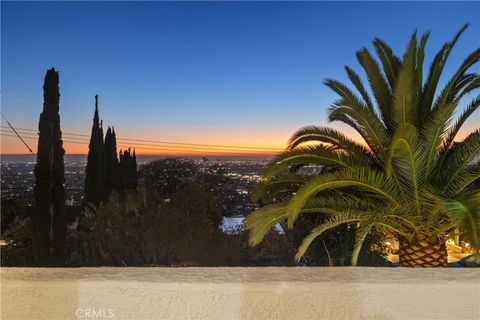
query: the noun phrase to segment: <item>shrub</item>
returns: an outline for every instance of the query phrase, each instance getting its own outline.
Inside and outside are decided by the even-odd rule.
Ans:
[[[142,190],[129,194],[124,202],[114,192],[106,204],[93,209],[87,209],[86,214],[87,221],[97,249],[104,263],[111,265],[128,266],[155,265],[230,265],[239,263],[241,248],[241,243],[223,233],[220,227],[222,217],[214,202],[211,194],[196,185],[192,185],[179,190],[172,195],[170,201],[166,201],[155,192]]]
[[[22,220],[17,216],[6,232],[2,235],[4,240],[6,241],[6,245],[2,247],[1,258],[1,266],[9,266],[28,267],[34,265],[33,259],[32,238],[32,226],[30,218]]]
[[[211,192],[211,196],[219,209],[225,214],[237,205],[241,203],[242,199],[238,193],[234,182],[219,165],[212,165],[202,168],[192,161],[182,158],[166,158],[150,162],[140,167],[139,174],[140,182],[143,187],[157,192],[159,196],[165,199],[171,198],[176,192],[188,187],[193,184],[205,191]]]

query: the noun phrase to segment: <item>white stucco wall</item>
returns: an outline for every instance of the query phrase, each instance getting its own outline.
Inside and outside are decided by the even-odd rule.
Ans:
[[[433,269],[429,270],[390,268],[89,268],[65,269],[1,268],[1,319],[46,319],[50,320],[63,319],[294,319],[480,319],[480,269]]]

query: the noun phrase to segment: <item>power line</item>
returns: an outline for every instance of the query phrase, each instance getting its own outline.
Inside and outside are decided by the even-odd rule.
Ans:
[[[190,147],[184,146],[165,146],[166,147],[173,148],[178,151],[177,148],[181,151],[189,150],[210,151],[230,151],[234,152],[235,151],[239,152],[242,150],[234,148],[215,147],[202,147],[194,146]],[[70,137],[69,134],[63,134],[67,139],[71,140],[75,140],[82,141],[86,144],[89,144],[89,139],[85,138]],[[161,147],[163,148],[164,146],[159,146],[154,144],[136,143],[135,146],[140,146]],[[30,132],[20,132],[24,135],[35,136],[35,137],[38,135]],[[5,133],[11,133],[11,131],[4,131],[6,130],[11,130],[3,125],[1,131]],[[266,153],[270,151],[265,150]],[[23,129],[18,129],[21,131]],[[123,139],[118,139],[121,140]]]
[[[31,149],[23,139],[18,133],[15,129],[10,123],[6,117],[5,117],[3,113],[0,113],[2,117],[20,140],[22,141],[25,146],[26,146],[30,153],[33,153],[32,149]]]
[[[204,148],[199,150],[195,150],[187,149],[179,147],[172,147],[168,148],[164,147],[160,148],[145,147],[138,144],[134,145],[118,145],[118,147],[124,149],[133,148],[141,150],[143,149],[147,150],[162,151],[173,151],[177,152],[184,151],[182,152],[189,151],[196,153],[202,153],[200,152],[219,154],[231,153],[233,154],[241,152],[238,150],[230,150],[226,149],[220,150],[215,150]],[[68,139],[61,139],[65,142],[68,143],[84,145],[88,145],[88,142],[82,142],[69,140]],[[16,137],[15,135],[1,132],[1,135],[8,137]],[[36,140],[36,137],[25,137],[25,139]],[[266,154],[271,154],[266,152],[262,152]]]
[[[156,144],[180,145],[187,146],[197,146],[219,148],[227,148],[242,149],[257,150],[261,150],[282,151],[282,149],[275,148],[269,147],[261,147],[251,146],[253,147],[245,146],[222,145],[210,144],[190,143],[180,142],[164,141],[148,140],[140,139],[122,138],[118,137],[117,140],[137,142],[144,142]],[[90,138],[90,135],[76,133],[64,132],[62,130],[62,134]],[[38,130],[31,129],[27,128],[17,128],[16,129],[25,131],[38,132]],[[1,127],[4,128],[4,126]]]
[[[193,153],[197,153],[202,154],[200,153],[223,154],[227,153],[234,154],[238,154],[242,152],[238,150],[214,150],[208,149],[200,150],[182,149],[178,149],[181,147],[157,148],[147,147],[136,145],[117,145],[117,147],[125,149],[132,148],[140,150],[166,151],[180,152],[181,151],[189,151]],[[88,142],[83,142],[75,141],[64,139],[61,140],[68,143],[84,145],[88,145]],[[16,137],[15,135],[1,132],[1,136],[10,137]],[[273,152],[264,151],[264,152],[257,151],[256,153],[269,155],[273,153]],[[25,137],[25,139],[35,140],[38,138],[32,137]]]

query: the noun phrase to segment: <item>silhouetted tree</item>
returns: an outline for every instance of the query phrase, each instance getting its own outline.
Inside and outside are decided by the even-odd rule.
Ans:
[[[200,169],[193,161],[181,158],[165,158],[163,159],[155,160],[141,166],[139,172],[140,177],[143,187],[150,190],[155,190],[162,197],[168,199],[179,190],[197,182],[198,178],[197,177],[201,174]]]
[[[137,162],[135,149],[134,148],[130,163],[129,167],[130,171],[131,181],[130,189],[136,190],[138,187],[138,177]]]
[[[104,188],[103,172],[104,170],[104,161],[103,157],[104,153],[103,138],[103,130],[102,123],[99,118],[98,105],[98,94],[95,97],[95,109],[92,128],[87,161],[85,182],[84,201],[86,203],[91,203],[98,205],[104,198],[103,192]]]
[[[25,219],[25,202],[18,198],[7,198],[1,197],[1,213],[0,218],[1,232],[2,236],[6,230],[7,230],[17,217],[21,219]]]
[[[95,110],[86,169],[85,189],[84,198],[85,204],[90,203],[98,206],[102,201],[106,201],[113,190],[117,191],[123,195],[123,191],[137,189],[138,182],[136,158],[135,152],[131,153],[130,148],[124,152],[120,151],[120,160],[117,155],[116,135],[113,127],[108,127],[104,141],[102,121],[99,120],[98,105],[98,94],[95,97]]]
[[[107,200],[111,191],[118,189],[118,179],[119,163],[117,155],[116,138],[115,132],[113,126],[112,128],[108,127],[105,137],[104,146],[104,160],[105,164],[104,179],[104,190],[105,200]]]
[[[66,218],[64,208],[65,195],[64,186],[64,153],[62,135],[60,128],[59,101],[60,96],[59,89],[59,76],[56,69],[52,68],[47,71],[44,82],[44,98],[43,111],[40,116],[39,125],[39,134],[37,154],[37,163],[34,170],[36,181],[34,190],[35,196],[35,212],[33,218],[33,246],[34,260],[37,265],[61,265],[65,262],[66,254]]]
[[[144,188],[157,191],[163,198],[170,198],[175,192],[192,184],[196,184],[206,191],[212,192],[215,201],[221,210],[223,214],[227,215],[232,212],[235,206],[244,204],[242,197],[237,191],[235,182],[222,168],[217,165],[213,165],[206,167],[201,167],[192,161],[187,159],[179,158],[166,158],[158,160],[152,161],[140,167],[139,173],[141,184]]]
[[[118,188],[121,193],[127,190],[136,190],[138,185],[138,179],[136,158],[135,151],[131,152],[130,148],[124,151],[120,151],[119,174],[119,179],[120,183]]]

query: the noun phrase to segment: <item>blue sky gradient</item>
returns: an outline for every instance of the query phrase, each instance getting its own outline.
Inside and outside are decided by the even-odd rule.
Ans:
[[[326,124],[327,108],[336,97],[321,82],[328,77],[346,81],[343,66],[347,64],[360,71],[354,52],[363,47],[372,48],[371,41],[376,36],[386,40],[400,56],[415,28],[421,33],[431,30],[426,59],[428,64],[438,49],[467,21],[471,24],[460,40],[449,61],[445,71],[448,76],[480,42],[480,2],[299,2],[140,2],[1,2],[1,97],[2,111],[16,126],[35,129],[42,106],[42,84],[46,69],[53,66],[60,71],[62,129],[69,132],[89,133],[93,111],[94,94],[100,94],[101,116],[107,125],[115,125],[120,136],[127,137],[207,143],[271,146],[283,146],[291,133],[306,124]],[[13,143],[2,139],[2,153],[13,147]],[[478,127],[480,117],[477,113],[469,125]]]

